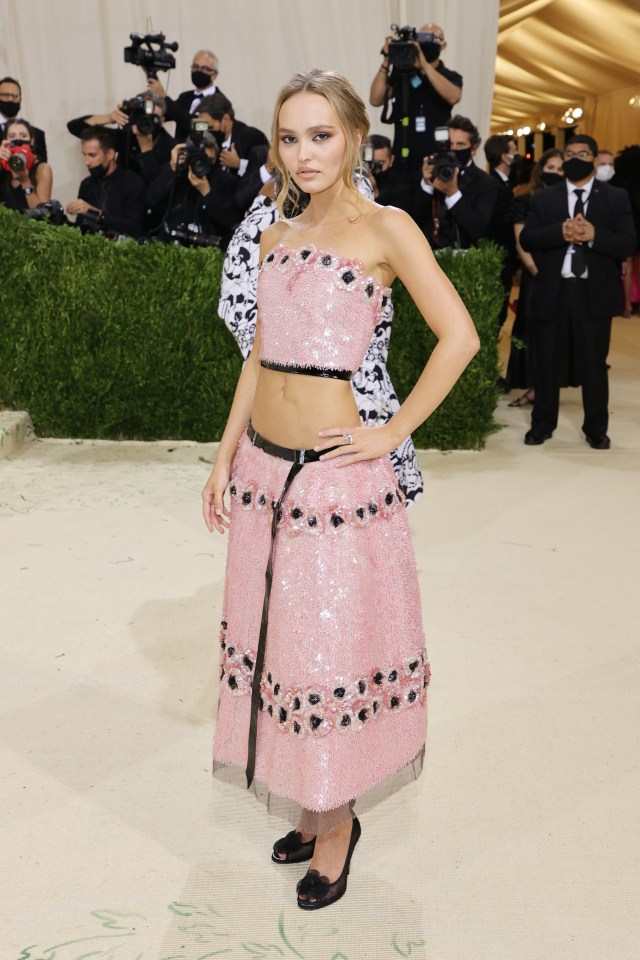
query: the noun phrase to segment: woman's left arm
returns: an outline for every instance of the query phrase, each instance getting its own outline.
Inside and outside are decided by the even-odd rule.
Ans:
[[[35,181],[35,190],[33,196],[37,197],[35,205],[51,200],[53,179],[51,166],[47,163],[41,161],[36,168]]]
[[[385,455],[398,447],[443,401],[480,347],[480,342],[471,317],[455,289],[438,265],[423,234],[408,214],[393,208],[386,208],[376,215],[384,260],[403,283],[438,341],[418,381],[400,408],[386,425],[375,428],[329,428],[320,432],[321,440],[316,449],[321,450],[333,446],[337,436],[352,436],[349,452],[342,445],[321,459],[341,456],[340,466]]]

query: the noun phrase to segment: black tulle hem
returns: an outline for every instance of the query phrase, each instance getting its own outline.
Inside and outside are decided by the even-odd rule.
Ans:
[[[327,833],[354,816],[360,816],[419,777],[424,765],[425,747],[423,746],[415,757],[397,771],[349,802],[330,810],[311,810],[304,808],[293,799],[278,796],[269,789],[268,785],[254,778],[249,790],[266,808],[269,813],[287,821],[295,827],[300,826],[306,833],[321,834]],[[245,770],[237,766],[226,764],[213,760],[213,774],[215,778],[246,790],[246,775]]]

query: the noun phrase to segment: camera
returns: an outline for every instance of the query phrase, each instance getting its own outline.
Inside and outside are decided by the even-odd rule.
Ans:
[[[16,141],[12,142],[9,148],[11,155],[9,159],[0,161],[0,166],[6,170],[16,174],[21,173],[26,170],[30,170],[35,162],[35,156],[30,145],[24,141]]]
[[[196,225],[180,223],[173,228],[164,225],[164,241],[176,245],[191,247],[220,247],[222,241],[221,237],[210,234],[204,234],[198,229],[194,229]]]
[[[434,131],[434,136],[437,146],[437,152],[428,157],[429,164],[433,166],[433,179],[439,179],[444,183],[448,183],[452,181],[455,175],[455,171],[461,169],[461,164],[458,160],[454,152],[450,151],[450,145],[449,132],[447,127],[436,127]]]
[[[212,170],[215,162],[208,155],[205,148],[204,135],[208,130],[207,121],[195,117],[191,123],[191,133],[184,147],[179,151],[178,158],[177,171],[187,172],[190,168],[196,177],[208,177]]]
[[[374,175],[382,170],[383,161],[377,160],[379,161],[374,160],[374,147],[370,142],[363,145],[362,150],[362,160]]]
[[[25,215],[35,220],[42,221],[46,220],[52,224],[57,226],[70,223],[66,217],[63,206],[59,201],[53,199],[39,204],[35,207],[23,211]]]
[[[176,66],[175,57],[167,51],[177,51],[179,47],[177,42],[167,43],[165,34],[157,31],[144,35],[134,33],[130,34],[131,46],[124,48],[124,61],[142,67],[150,78],[156,78],[159,70],[168,71]]]
[[[159,129],[161,125],[161,118],[154,111],[154,105],[151,97],[140,96],[122,101],[122,111],[129,116],[131,125],[135,124],[139,132],[142,136],[146,136],[156,133]]]
[[[389,42],[388,57],[390,66],[402,71],[414,70],[417,53],[413,40],[421,45],[425,44],[440,43],[440,38],[430,32],[422,32],[413,27],[406,26],[400,27],[396,24],[392,24],[391,29],[395,34],[395,38]]]

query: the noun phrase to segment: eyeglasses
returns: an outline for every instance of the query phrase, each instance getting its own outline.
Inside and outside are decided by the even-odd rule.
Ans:
[[[218,72],[217,70],[206,65],[196,64],[198,63],[194,63],[190,66],[192,70],[199,70],[207,74],[212,76]]]
[[[21,94],[15,94],[7,93],[0,91],[0,99],[9,100],[16,102],[21,102]]]
[[[576,158],[576,157],[584,160],[594,156],[590,150],[582,150],[575,152],[569,150],[565,150],[563,155],[565,159]]]

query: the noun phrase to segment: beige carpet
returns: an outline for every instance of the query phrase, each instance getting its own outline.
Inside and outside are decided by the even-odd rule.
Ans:
[[[217,639],[225,543],[207,534],[199,514],[199,494],[213,449],[207,445],[35,441],[0,465],[2,693],[1,705],[2,851],[0,957],[10,960],[204,960],[212,957],[321,960],[392,960],[640,960],[638,611],[637,603],[640,484],[638,378],[640,319],[616,320],[612,354],[611,451],[593,451],[582,441],[579,391],[564,391],[559,429],[543,448],[527,448],[522,443],[529,412],[500,405],[497,419],[506,426],[481,453],[425,454],[426,495],[411,512],[433,671],[428,756],[423,778],[366,817],[345,900],[315,916],[300,913],[293,892],[303,867],[281,869],[269,862],[270,845],[283,828],[247,795],[210,780],[210,748],[215,711]]]

